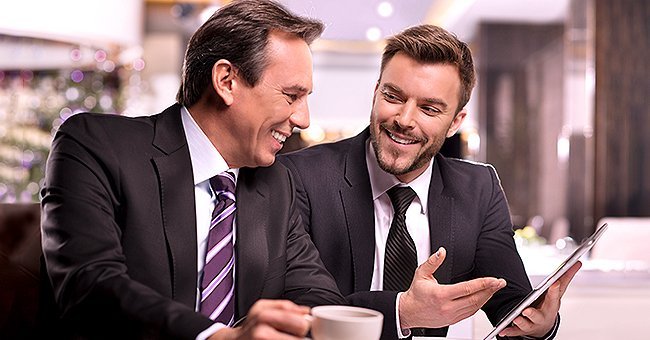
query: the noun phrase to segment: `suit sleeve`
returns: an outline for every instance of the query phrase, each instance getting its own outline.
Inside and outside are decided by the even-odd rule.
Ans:
[[[285,156],[279,156],[278,159],[289,171],[294,190],[295,198],[294,210],[297,216],[299,217],[303,227],[307,233],[311,233],[311,227],[309,222],[311,219],[311,204],[300,174],[296,167],[290,158]]]
[[[347,303],[351,305],[373,309],[382,312],[384,319],[382,334],[382,339],[398,339],[395,309],[396,311],[396,301],[398,292],[394,291],[359,291],[345,296]],[[303,183],[300,172],[290,157],[281,156],[279,159],[290,171],[294,179],[296,195],[296,204],[299,215],[304,222],[304,227],[307,232],[311,234],[311,226],[309,221],[311,220],[311,203],[309,199],[309,195]]]
[[[82,124],[73,125],[71,121],[68,126],[64,124],[55,139],[47,164],[46,183],[42,193],[42,246],[48,274],[58,309],[64,322],[85,333],[112,332],[105,326],[110,325],[121,328],[139,330],[143,337],[154,337],[193,338],[201,331],[209,327],[212,322],[189,307],[161,295],[152,289],[130,278],[121,244],[122,231],[118,222],[117,207],[126,202],[120,202],[119,194],[115,188],[119,187],[119,166],[105,141],[103,150],[97,148],[104,136],[99,128],[73,137],[86,127]]]
[[[310,306],[329,304],[342,304],[346,303],[330,273],[326,270],[319,253],[305,229],[305,224],[301,211],[298,207],[302,206],[300,200],[296,198],[293,183],[291,187],[290,226],[287,247],[287,270],[285,278],[285,297],[299,304]],[[291,174],[288,170],[286,175],[292,180]]]
[[[382,312],[384,319],[381,339],[398,339],[396,313],[396,304],[398,292],[394,291],[360,291],[346,296],[346,298],[351,305],[373,309]]]
[[[491,182],[491,193],[487,209],[487,213],[479,239],[476,254],[476,277],[491,276],[505,279],[508,285],[496,293],[482,308],[493,325],[497,323],[520,301],[532,290],[529,280],[514,242],[514,234],[507,201],[494,167],[487,166]],[[544,339],[552,339],[556,332],[559,319],[559,314],[554,327]],[[526,337],[510,337],[507,339],[526,339]]]

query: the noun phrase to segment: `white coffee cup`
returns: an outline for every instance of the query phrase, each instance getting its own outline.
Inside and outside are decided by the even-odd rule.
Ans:
[[[370,309],[350,306],[332,305],[328,306],[318,306],[311,309],[312,324],[311,329],[311,335],[314,340],[378,340],[381,336],[383,321],[383,313]]]

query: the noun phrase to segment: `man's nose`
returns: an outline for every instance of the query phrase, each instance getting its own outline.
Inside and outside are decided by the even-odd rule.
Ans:
[[[414,120],[418,112],[418,108],[416,103],[411,102],[407,101],[401,108],[397,115],[395,119],[398,125],[404,128],[412,128],[414,124]]]
[[[292,125],[292,127],[297,127],[301,129],[305,129],[309,126],[310,122],[309,113],[309,109],[308,104],[306,100],[304,100],[301,105],[299,105],[295,111],[294,111],[290,117],[290,122]]]

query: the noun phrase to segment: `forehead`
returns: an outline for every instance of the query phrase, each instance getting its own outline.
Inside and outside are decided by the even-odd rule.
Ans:
[[[397,53],[386,65],[381,75],[380,84],[394,84],[408,95],[424,98],[435,98],[444,99],[446,102],[455,107],[458,102],[460,93],[461,85],[458,68],[454,65],[446,63],[422,63],[402,53]]]
[[[309,47],[305,41],[295,36],[280,32],[272,32],[269,36],[269,40],[266,49],[268,64],[262,75],[262,79],[287,86],[300,86],[311,90],[312,86],[312,57]]]

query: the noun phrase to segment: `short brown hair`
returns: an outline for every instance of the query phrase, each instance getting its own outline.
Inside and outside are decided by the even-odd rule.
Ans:
[[[215,62],[221,59],[225,59],[231,62],[238,70],[243,79],[251,86],[256,85],[268,63],[266,47],[268,43],[269,32],[276,30],[284,32],[297,36],[309,44],[321,35],[324,28],[322,22],[313,19],[300,17],[293,14],[280,4],[267,0],[242,0],[234,1],[218,10],[194,33],[189,42],[185,56],[182,75],[182,82],[176,98],[179,103],[186,106],[190,106],[197,103],[211,82],[211,71]]]
[[[467,103],[471,95],[471,92],[475,84],[475,71],[471,52],[467,44],[461,41],[453,34],[437,26],[431,25],[418,25],[407,29],[388,39],[382,57],[380,79],[387,64],[398,52],[404,53],[419,62],[424,63],[445,63],[455,65],[458,69],[461,82],[460,96],[457,111],[458,113]]]

